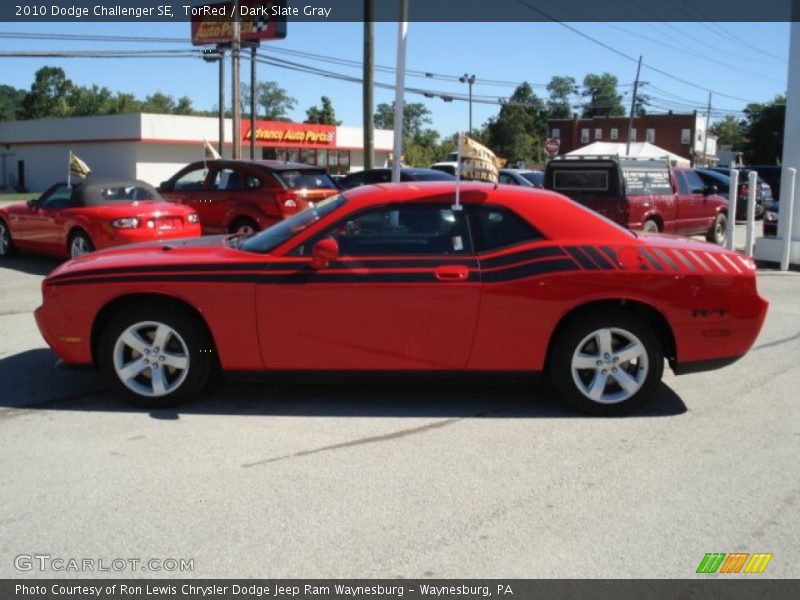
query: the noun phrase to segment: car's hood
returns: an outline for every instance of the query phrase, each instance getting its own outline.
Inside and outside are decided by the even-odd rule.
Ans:
[[[209,265],[229,262],[233,259],[239,259],[243,262],[254,261],[263,261],[263,256],[235,249],[226,241],[233,236],[219,235],[125,245],[95,252],[67,261],[53,271],[47,279],[78,274],[85,275],[131,271],[145,271],[151,268],[156,269],[171,265],[176,267],[194,265]]]

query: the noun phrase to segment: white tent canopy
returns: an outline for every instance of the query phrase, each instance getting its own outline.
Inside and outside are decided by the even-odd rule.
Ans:
[[[629,151],[627,151],[627,144],[623,143],[605,142],[596,142],[567,153],[569,155],[612,155],[627,156],[639,158],[668,159],[673,166],[686,167],[690,167],[690,161],[682,156],[677,155],[648,142],[631,142]]]

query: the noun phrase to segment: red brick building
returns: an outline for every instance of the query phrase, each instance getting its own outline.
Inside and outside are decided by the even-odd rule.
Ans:
[[[708,160],[703,161],[706,129],[706,116],[695,113],[688,114],[665,114],[647,115],[634,118],[629,141],[647,142],[688,159],[694,164],[711,163],[716,162],[716,136],[709,135],[707,145]],[[581,118],[576,115],[573,119],[552,119],[548,121],[548,137],[560,139],[560,154],[564,154],[598,141],[622,143],[627,142],[629,133],[629,117],[603,117]]]

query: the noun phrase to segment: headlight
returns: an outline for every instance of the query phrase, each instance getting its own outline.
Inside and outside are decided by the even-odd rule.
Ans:
[[[140,222],[138,218],[133,217],[131,218],[124,218],[116,219],[111,222],[112,227],[119,229],[127,229],[136,228],[139,226]]]
[[[292,209],[296,209],[297,205],[296,201],[292,199],[287,199],[284,204],[284,208]]]
[[[192,213],[187,216],[187,223],[191,224],[195,224],[199,222],[199,218],[197,214],[196,213]]]

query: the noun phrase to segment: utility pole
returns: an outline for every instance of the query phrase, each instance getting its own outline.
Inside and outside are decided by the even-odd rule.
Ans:
[[[363,136],[364,158],[364,169],[374,169],[374,117],[373,113],[374,99],[374,35],[373,12],[373,0],[364,0],[364,6],[363,75]]]
[[[708,138],[708,133],[710,126],[711,107],[712,99],[712,94],[713,93],[709,92],[707,113],[706,114],[706,121],[704,135],[703,158],[703,166],[709,166],[707,158]],[[692,145],[694,144],[694,140],[692,140]]]
[[[458,79],[463,83],[467,83],[469,87],[469,133],[471,136],[472,128],[472,87],[476,79],[475,75],[466,74]]]
[[[232,22],[232,106],[232,140],[233,144],[232,155],[233,160],[237,160],[241,158],[241,113],[240,66],[241,44],[241,25],[238,15],[238,0],[234,0],[234,16]]]
[[[215,61],[219,63],[218,90],[219,123],[218,142],[218,152],[221,157],[223,153],[225,122],[224,85],[224,66],[225,52],[224,45],[218,44],[215,50],[209,49],[203,50],[203,60],[210,63]]]
[[[631,133],[633,129],[634,111],[636,103],[642,60],[641,54],[638,61],[637,71],[633,89],[629,119],[629,123],[626,150],[626,155],[630,156]]]
[[[251,61],[250,84],[250,159],[252,160],[256,158],[255,154],[256,148],[256,86],[256,63],[259,41],[251,41],[251,52],[250,63]]]

